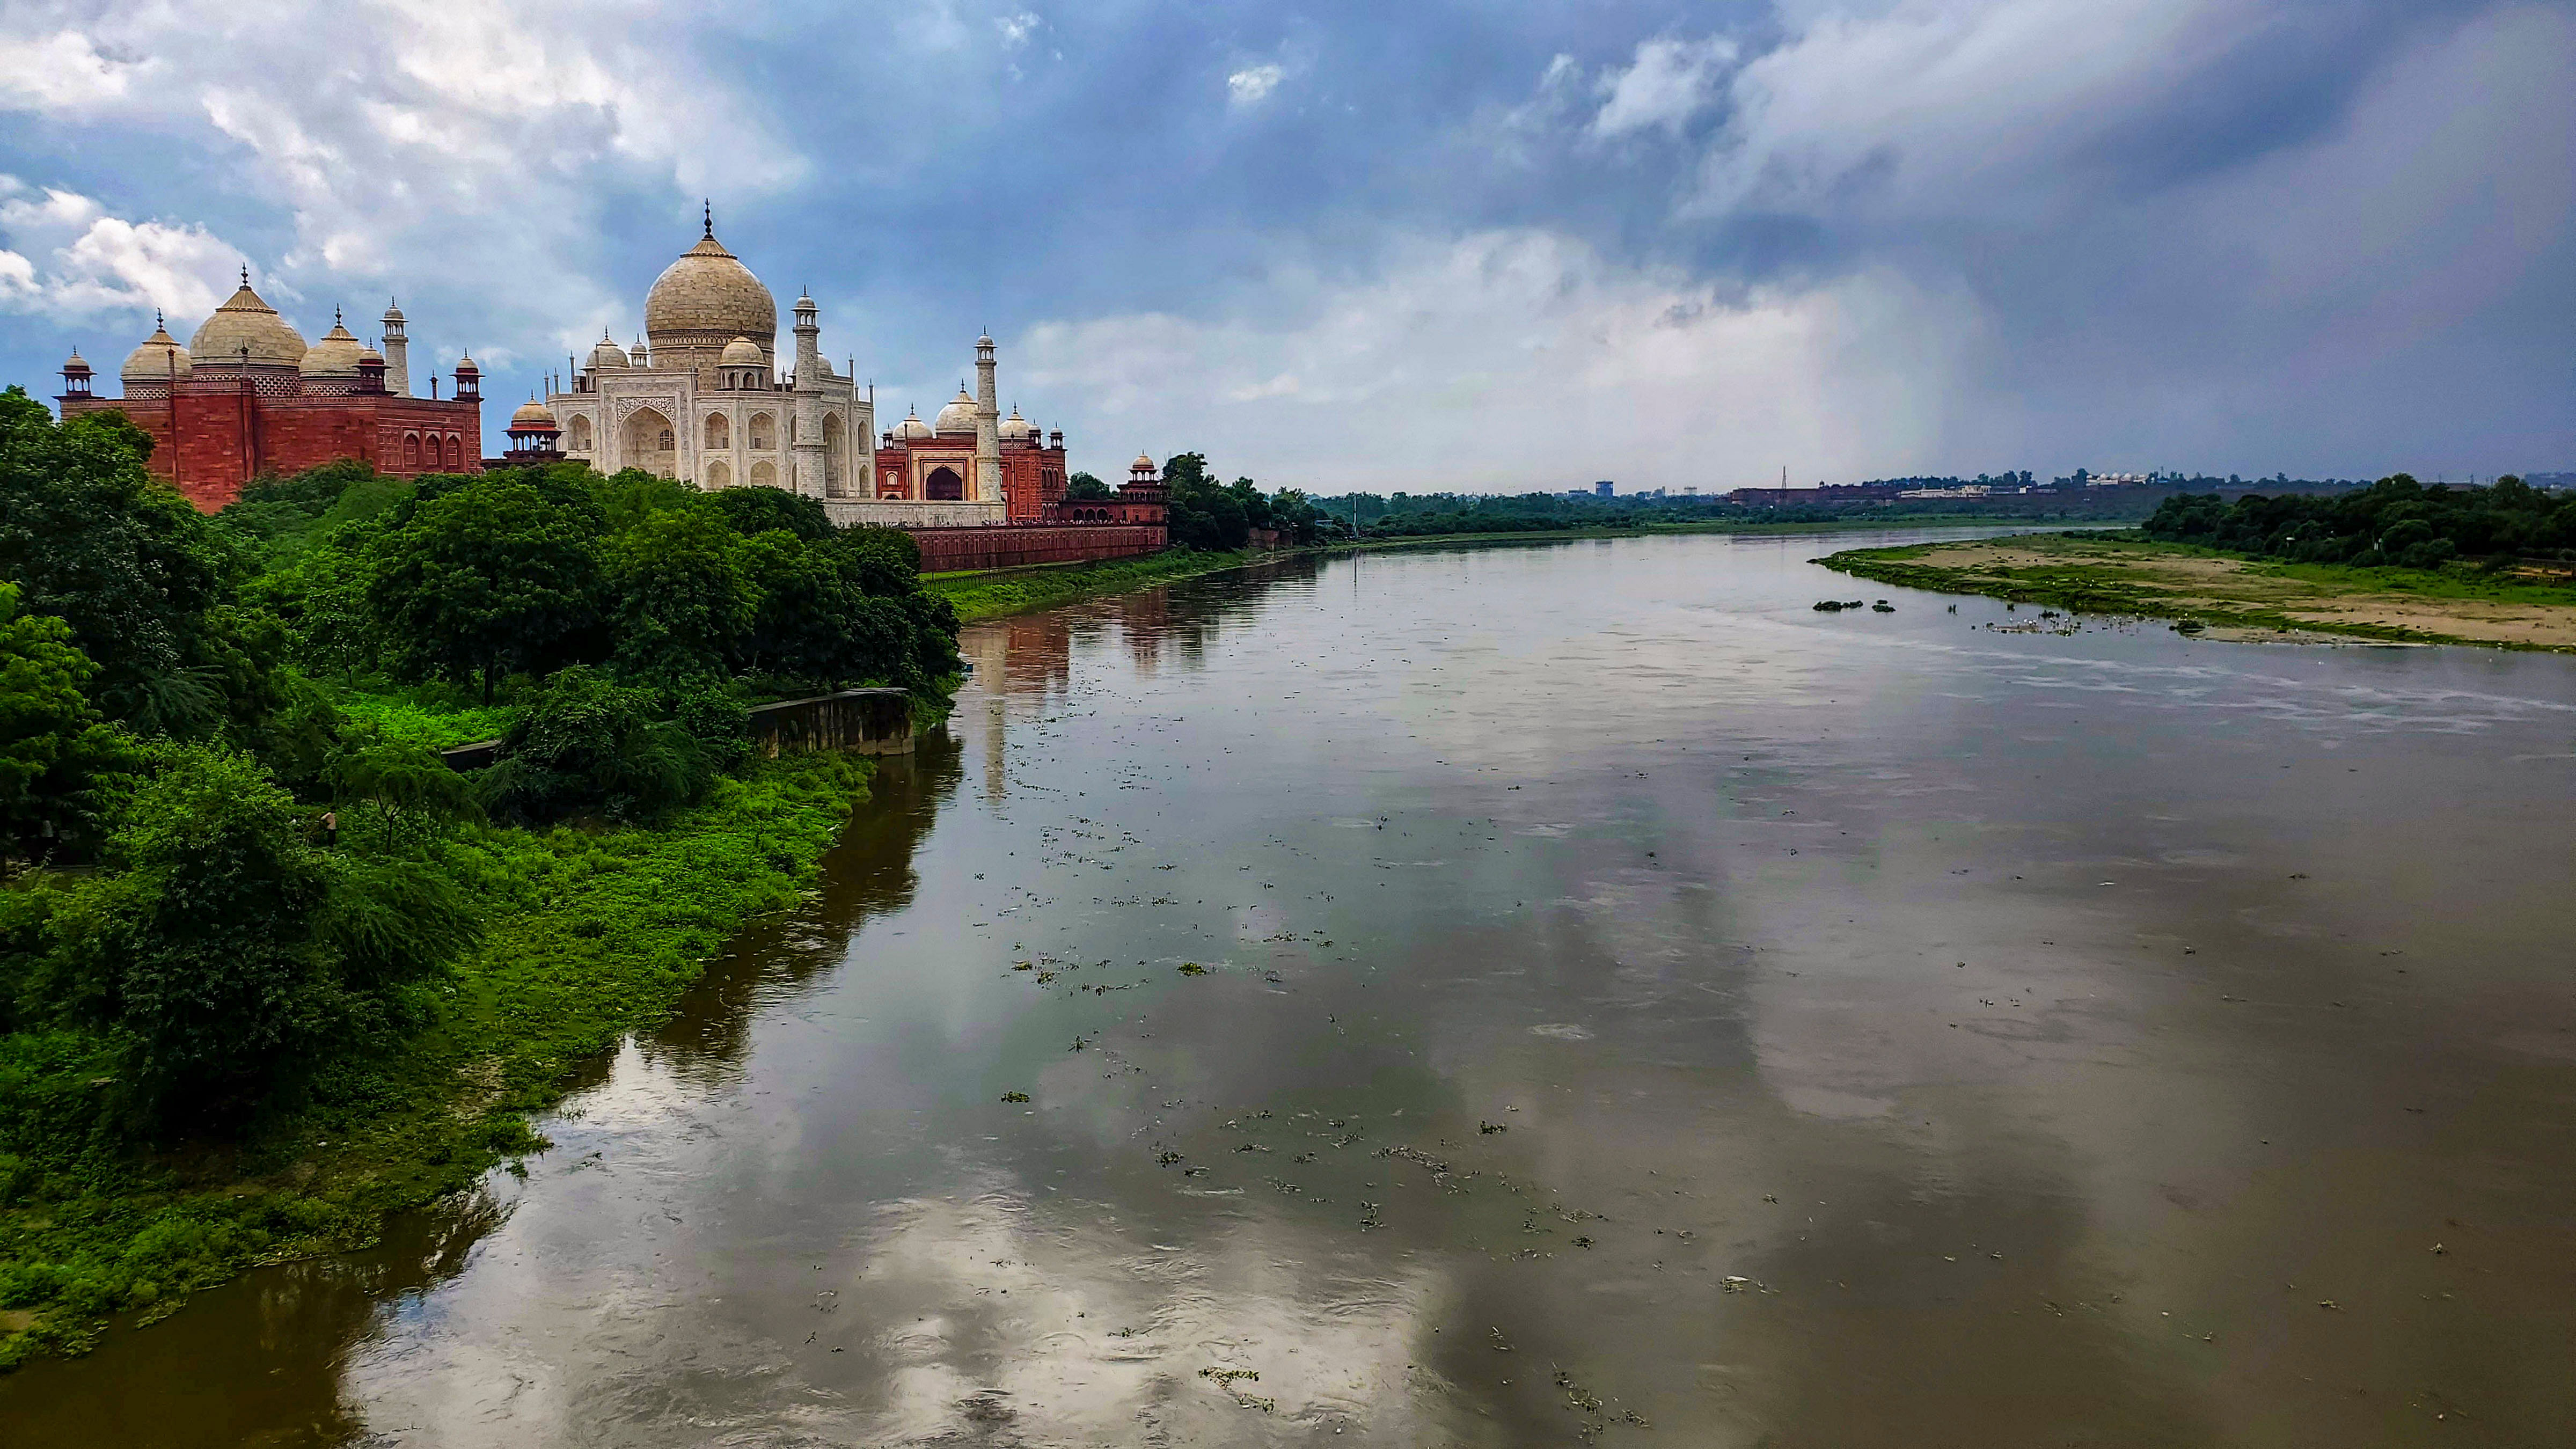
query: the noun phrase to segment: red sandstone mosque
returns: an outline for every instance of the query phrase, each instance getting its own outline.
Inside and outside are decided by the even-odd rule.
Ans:
[[[391,303],[382,319],[383,351],[362,343],[340,322],[311,345],[251,288],[246,268],[239,289],[181,347],[157,317],[155,332],[128,355],[119,371],[123,397],[96,396],[91,366],[75,352],[63,367],[62,416],[118,409],[155,440],[149,467],[201,509],[212,512],[235,500],[248,480],[263,473],[286,474],[339,459],[360,459],[389,474],[480,471],[480,372],[469,355],[459,359],[452,396],[421,398],[410,396],[405,316]]]

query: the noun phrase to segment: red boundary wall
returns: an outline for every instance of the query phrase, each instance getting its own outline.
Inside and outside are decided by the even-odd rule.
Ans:
[[[921,548],[920,571],[926,574],[1130,557],[1158,552],[1167,545],[1167,530],[1162,526],[1099,524],[1091,525],[1022,525],[1001,527],[909,528]]]

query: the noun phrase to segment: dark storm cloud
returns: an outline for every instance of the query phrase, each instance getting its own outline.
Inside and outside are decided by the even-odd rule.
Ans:
[[[903,402],[940,400],[985,325],[1005,340],[1004,389],[1099,458],[1202,445],[1235,470],[1316,486],[1540,486],[1578,475],[1721,487],[1769,476],[2079,465],[2352,472],[2575,466],[2572,19],[2567,4],[2061,0],[1550,7],[1220,4],[518,8],[405,1],[330,13],[16,6],[0,68],[0,292],[9,375],[45,382],[66,346],[121,356],[158,302],[185,314],[245,258],[299,322],[399,290],[421,336],[498,361],[497,397],[606,327],[632,332],[643,289],[713,195],[723,235],[782,294],[806,285],[825,303],[826,344]]]

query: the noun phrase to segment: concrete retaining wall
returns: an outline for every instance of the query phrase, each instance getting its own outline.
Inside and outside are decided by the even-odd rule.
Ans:
[[[1161,526],[1115,524],[1023,525],[1004,528],[918,528],[909,530],[921,546],[920,570],[923,574],[1007,568],[1138,556],[1158,552],[1167,545],[1167,529]]]
[[[913,720],[907,691],[893,688],[862,688],[816,697],[757,706],[749,710],[747,734],[755,750],[768,757],[830,749],[877,755],[912,753],[914,746]],[[451,769],[467,774],[490,767],[499,757],[501,741],[489,740],[443,751],[443,758]]]

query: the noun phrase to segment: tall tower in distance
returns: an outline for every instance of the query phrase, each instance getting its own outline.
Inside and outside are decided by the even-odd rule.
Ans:
[[[977,344],[976,468],[977,474],[975,500],[985,502],[1000,502],[1004,497],[999,452],[995,341],[987,334],[979,337]]]
[[[408,375],[407,356],[406,318],[393,298],[389,297],[388,308],[380,320],[382,328],[381,350],[385,360],[385,389],[392,395],[405,397],[412,396]]]

